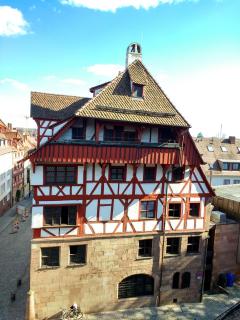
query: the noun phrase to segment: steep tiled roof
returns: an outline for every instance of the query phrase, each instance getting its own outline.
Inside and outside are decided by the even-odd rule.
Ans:
[[[63,120],[73,116],[75,112],[81,108],[90,98],[86,98],[75,96],[62,95],[46,93],[36,92],[31,92],[31,117],[35,118],[39,118],[57,120]]]
[[[110,83],[95,97],[83,106],[80,110],[76,112],[76,115],[84,117],[122,121],[123,121],[171,126],[190,127],[186,121],[176,109],[142,63],[138,60],[136,60],[122,73]],[[138,82],[145,82],[144,93],[144,98],[134,98],[131,96],[130,77],[131,76]]]

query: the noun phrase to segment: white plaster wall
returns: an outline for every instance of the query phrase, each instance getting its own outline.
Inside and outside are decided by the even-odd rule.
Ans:
[[[151,133],[151,143],[157,143],[158,141],[158,128],[151,128],[152,132]]]
[[[12,156],[14,155],[10,152],[8,153],[6,153],[0,156],[0,175],[4,176],[4,177],[0,182],[0,193],[1,191],[1,186],[5,184],[5,191],[1,193],[0,194],[0,200],[9,195],[12,189],[12,175],[13,161]]]
[[[154,190],[157,185],[156,183],[142,183],[141,185],[143,189],[145,194],[148,195],[152,193],[153,193]]]
[[[187,219],[187,229],[194,229],[194,219]]]
[[[150,221],[145,221],[145,231],[152,231],[157,224],[156,220],[148,220]]]
[[[156,178],[157,181],[160,181],[163,175],[163,174],[162,166],[161,165],[157,165]]]
[[[63,128],[63,127],[66,123],[65,121],[64,123],[57,125],[53,128],[53,134],[55,135],[59,130]]]
[[[107,221],[110,220],[111,212],[111,206],[100,206],[99,211],[99,219],[103,221]]]
[[[130,220],[138,220],[139,214],[139,200],[134,200],[128,208],[128,216]]]
[[[92,119],[88,119],[86,125],[86,140],[92,140],[95,134],[95,121]]]
[[[82,184],[83,182],[83,166],[78,166],[77,171],[78,169],[77,174],[77,182],[78,184]]]
[[[95,165],[95,178],[97,182],[99,179],[100,179],[102,170],[100,165],[96,164]]]
[[[106,223],[105,225],[105,229],[106,233],[113,233],[115,229],[116,228],[118,223]]]
[[[114,200],[113,211],[113,220],[121,220],[124,215],[124,208],[122,202],[118,200]]]
[[[51,204],[56,205],[71,204],[69,205],[73,204],[71,205],[76,204],[81,204],[82,202],[82,200],[60,200],[62,201],[58,200],[60,201],[39,201],[39,204],[42,205],[51,205]]]
[[[190,168],[191,167],[187,166],[185,168],[184,177],[185,181],[186,180],[190,178]]]
[[[42,206],[38,206],[36,207],[32,207],[32,228],[42,228],[43,226],[43,208]]]
[[[96,221],[97,219],[97,213],[98,201],[96,200],[91,201],[87,206],[86,209],[86,219],[90,221]]]
[[[142,134],[141,141],[142,142],[146,142],[146,143],[150,142],[150,128],[145,128],[147,129],[144,129]]]
[[[196,219],[196,229],[203,229],[204,225],[204,220],[202,219]]]
[[[136,175],[139,181],[142,181],[143,179],[143,165],[139,165],[139,167],[137,169]]]
[[[64,132],[59,138],[58,141],[68,141],[72,139],[72,129],[70,128]]]
[[[93,179],[93,168],[92,170],[93,165],[92,164],[88,164],[87,167],[87,181],[92,181]]]
[[[133,169],[132,165],[127,165],[127,171],[126,180],[129,181],[132,179],[133,175]]]
[[[140,222],[132,222],[132,223],[134,227],[137,232],[143,232],[143,221],[138,221]]]
[[[240,176],[238,175],[234,176],[213,176],[211,182],[212,186],[215,186],[224,185],[224,181],[225,179],[229,179],[230,180],[230,184],[234,184],[234,180],[240,180]],[[210,181],[210,177],[207,177],[208,181]]]
[[[34,173],[31,169],[31,184],[34,185],[43,185],[43,166],[37,166],[35,167],[35,171]]]

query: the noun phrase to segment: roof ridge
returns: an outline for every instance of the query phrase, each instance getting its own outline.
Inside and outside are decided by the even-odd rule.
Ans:
[[[31,95],[35,93],[38,94],[42,94],[53,95],[58,96],[71,97],[80,98],[91,99],[91,97],[86,97],[73,95],[61,94],[46,92],[35,91],[31,91]]]

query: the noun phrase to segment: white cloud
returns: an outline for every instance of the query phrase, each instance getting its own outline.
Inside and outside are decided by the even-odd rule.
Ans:
[[[11,86],[16,89],[22,91],[27,91],[29,90],[29,86],[26,84],[17,80],[9,78],[3,78],[5,79],[0,79],[0,84],[5,85],[3,84]]]
[[[26,20],[25,20],[21,11],[17,9],[7,6],[0,6],[0,36],[8,36],[19,35],[23,35],[27,33],[28,24]]]
[[[117,76],[119,72],[124,70],[124,66],[116,64],[94,64],[96,65],[89,66],[85,69],[89,72],[95,75],[100,76],[108,77],[112,78]]]
[[[136,9],[140,9],[141,8],[145,9],[154,8],[161,4],[170,4],[179,3],[185,1],[198,1],[196,0],[60,0],[61,3],[64,4],[73,6],[84,7],[91,9],[93,9],[103,11],[110,11],[115,12],[117,9],[127,7],[132,7]]]

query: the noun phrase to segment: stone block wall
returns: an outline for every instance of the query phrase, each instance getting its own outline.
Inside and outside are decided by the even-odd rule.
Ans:
[[[161,249],[163,242],[163,237],[155,233],[156,234],[113,237],[72,239],[74,238],[54,239],[40,239],[32,241],[31,271],[30,280],[30,287],[35,293],[35,307],[38,319],[47,319],[57,313],[63,308],[68,308],[75,302],[79,305],[84,313],[98,312],[103,311],[137,307],[158,305],[160,299],[161,303],[171,303],[176,296],[179,301],[199,301],[199,295],[200,281],[196,280],[195,273],[202,270],[202,247],[199,254],[192,256],[186,256],[186,252],[187,235],[182,235],[181,248],[181,254],[177,256],[164,258],[161,296],[159,300],[161,269]],[[154,295],[136,298],[118,299],[118,285],[124,278],[136,274],[145,274],[153,276],[154,280]],[[46,269],[41,268],[41,248],[60,246],[60,266]],[[79,266],[69,266],[69,245],[87,244],[87,260],[85,265]],[[173,273],[177,271],[189,271],[193,274],[190,289],[171,289]],[[138,255],[139,240],[153,238],[153,257],[149,258],[139,258]]]

